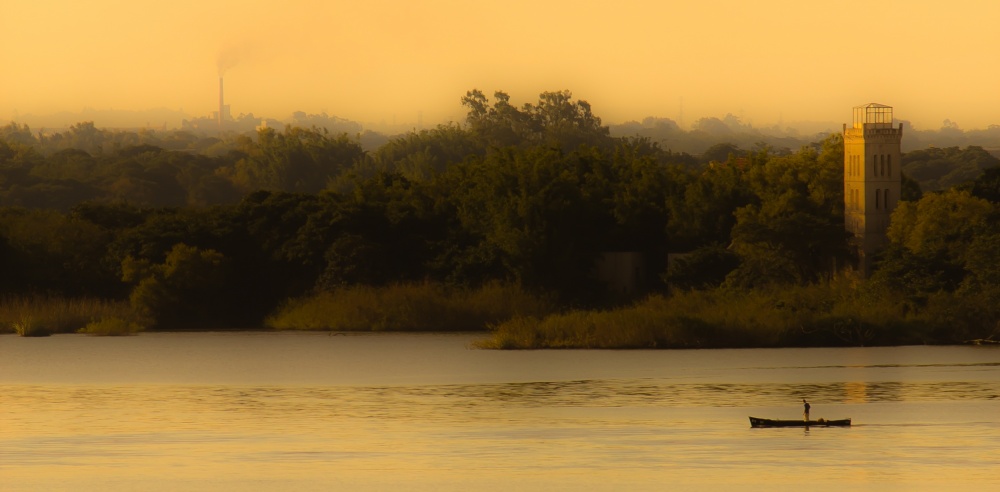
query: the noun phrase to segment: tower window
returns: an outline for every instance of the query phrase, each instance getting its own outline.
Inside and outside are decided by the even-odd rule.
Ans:
[[[881,190],[876,190],[876,194],[875,207],[876,210],[880,208]]]
[[[887,168],[888,176],[890,177],[892,176],[891,169],[891,155],[888,155],[887,158]]]

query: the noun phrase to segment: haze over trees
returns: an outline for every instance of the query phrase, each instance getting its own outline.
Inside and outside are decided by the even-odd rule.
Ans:
[[[947,342],[991,335],[999,319],[1000,281],[995,205],[999,196],[998,160],[980,147],[931,148],[904,154],[905,191],[878,274],[867,281],[843,276],[854,252],[843,226],[843,143],[838,132],[801,145],[795,140],[745,140],[754,130],[734,118],[700,122],[688,133],[664,120],[643,122],[623,136],[602,123],[589,104],[566,91],[541,93],[537,102],[515,107],[506,93],[471,90],[462,99],[467,121],[394,136],[375,148],[363,146],[360,136],[295,126],[217,137],[182,131],[108,131],[85,122],[57,134],[39,134],[16,122],[0,128],[0,293],[0,297],[96,298],[127,303],[136,321],[150,328],[241,328],[261,326],[338,328],[328,311],[307,324],[288,321],[349,298],[336,312],[360,308],[359,291],[372,302],[368,324],[396,329],[431,326],[409,311],[387,322],[388,304],[436,306],[433,316],[453,329],[495,327],[496,346],[701,346]],[[644,258],[635,292],[610,292],[594,270],[605,252],[638,252]],[[720,316],[730,308],[741,308],[748,325]],[[416,286],[423,300],[415,304],[402,286]],[[695,140],[703,152],[680,151]],[[471,313],[456,306],[494,306]]]

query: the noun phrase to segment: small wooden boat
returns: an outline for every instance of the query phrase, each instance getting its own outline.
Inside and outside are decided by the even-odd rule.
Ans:
[[[851,425],[851,419],[828,420],[824,419],[812,420],[807,421],[803,420],[784,420],[768,419],[749,417],[752,428],[777,427],[831,427],[833,426],[842,427]]]

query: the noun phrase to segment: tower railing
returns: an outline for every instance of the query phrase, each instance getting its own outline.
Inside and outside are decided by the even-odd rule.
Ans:
[[[892,129],[893,123],[893,107],[881,104],[871,103],[866,105],[853,107],[853,128],[868,130],[871,129]]]

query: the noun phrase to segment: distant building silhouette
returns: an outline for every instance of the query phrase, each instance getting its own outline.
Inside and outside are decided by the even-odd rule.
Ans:
[[[871,103],[866,105],[855,107],[853,111],[853,127],[844,126],[844,179],[845,225],[847,231],[853,234],[858,254],[858,270],[865,278],[870,274],[874,255],[887,244],[887,231],[892,213],[895,209],[901,194],[901,142],[903,125],[893,128],[893,107]]]

